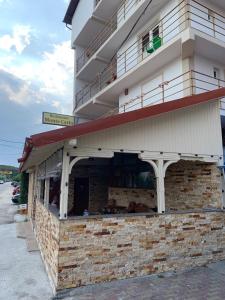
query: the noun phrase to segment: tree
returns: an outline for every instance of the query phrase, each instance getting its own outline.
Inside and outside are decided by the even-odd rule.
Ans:
[[[20,201],[19,199],[20,204],[27,204],[28,202],[28,190],[29,178],[29,174],[25,172],[23,172],[19,175],[21,175],[20,194]]]

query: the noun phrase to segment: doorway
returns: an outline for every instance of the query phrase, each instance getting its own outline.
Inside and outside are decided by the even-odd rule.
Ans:
[[[74,204],[75,210],[74,208],[75,215],[83,215],[84,210],[89,208],[89,178],[76,178],[75,181],[75,187],[74,200]]]

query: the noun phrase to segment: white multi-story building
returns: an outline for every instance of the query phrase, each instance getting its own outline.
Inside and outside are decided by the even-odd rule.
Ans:
[[[212,261],[225,259],[225,220],[224,165],[223,153],[225,118],[223,111],[225,92],[225,2],[220,0],[197,1],[193,0],[71,0],[64,21],[68,27],[72,25],[72,47],[75,51],[74,110],[77,125],[36,134],[26,139],[23,153],[20,161],[20,170],[29,172],[28,212],[34,227],[44,261],[55,290],[144,275],[194,266],[200,266]]]
[[[72,0],[67,11],[64,21],[72,26],[72,47],[75,51],[74,106],[74,112],[78,123],[99,118],[106,115],[133,110],[146,106],[152,105],[215,89],[225,86],[225,2],[218,0],[197,1],[193,0],[119,0],[115,1],[107,0],[79,0]]]

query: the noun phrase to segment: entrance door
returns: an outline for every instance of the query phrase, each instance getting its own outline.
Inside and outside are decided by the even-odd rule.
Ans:
[[[89,208],[89,178],[76,178],[75,181],[75,187],[74,200],[75,214],[78,215],[83,215],[84,210]]]

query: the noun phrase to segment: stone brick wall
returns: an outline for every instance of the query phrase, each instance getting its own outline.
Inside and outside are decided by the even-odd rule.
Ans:
[[[116,200],[117,205],[119,206],[123,206],[128,207],[130,202],[133,201],[137,203],[141,203],[146,205],[150,208],[154,208],[157,206],[156,191],[147,189],[143,189],[139,188],[140,189],[128,188],[121,188],[109,187],[109,196],[108,194],[109,201],[114,200]]]
[[[217,208],[221,207],[222,192],[220,171],[215,164],[211,164],[198,162],[185,161],[181,161],[177,163],[172,165],[168,169],[166,173],[165,182],[165,192],[166,206],[167,210],[185,210],[203,208],[212,207]]]
[[[58,289],[69,288],[101,282],[151,274],[171,270],[182,269],[188,267],[200,266],[212,261],[225,259],[225,213],[221,212],[195,212],[191,213],[160,215],[132,216],[125,216],[85,218],[63,221],[62,220],[60,230],[59,268],[58,281]]]
[[[108,192],[109,178],[106,176],[91,176],[90,178],[89,185],[90,183],[89,203],[89,211],[93,212],[97,212],[102,210],[102,208],[106,206],[108,201]]]
[[[42,256],[44,262],[48,273],[54,287],[56,287],[58,283],[58,265],[59,243],[59,237],[60,221],[51,213],[46,209],[40,201],[37,201],[36,206],[35,228],[35,232],[38,243]]]

